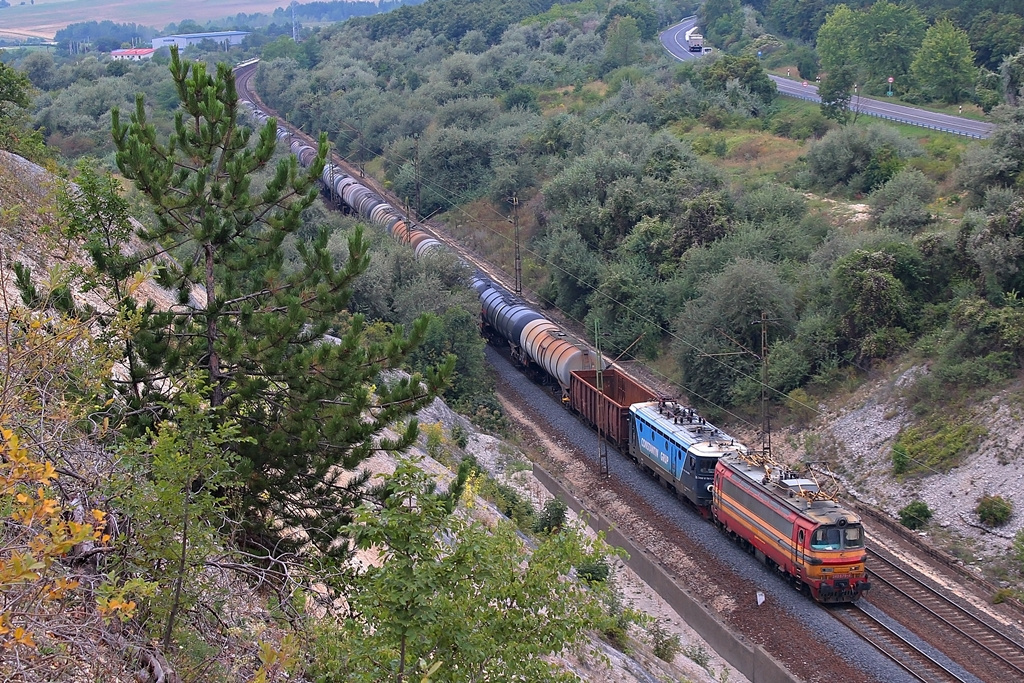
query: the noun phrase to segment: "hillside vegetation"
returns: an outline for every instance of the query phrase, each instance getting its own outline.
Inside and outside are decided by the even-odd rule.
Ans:
[[[606,550],[491,482],[466,458],[446,488],[401,463],[397,477],[376,486],[358,472],[374,451],[404,451],[422,439],[413,413],[442,393],[484,428],[504,428],[475,330],[478,302],[463,288],[464,266],[447,256],[424,261],[317,202],[315,181],[329,146],[381,181],[417,214],[434,217],[486,257],[511,270],[513,220],[522,227],[525,284],[536,297],[586,333],[597,328],[605,355],[644,361],[706,413],[744,429],[757,420],[764,357],[773,420],[794,430],[891,373],[878,430],[839,421],[838,431],[882,434],[862,461],[814,439],[791,444],[798,457],[830,460],[860,485],[871,475],[906,492],[993,453],[1006,439],[978,415],[991,397],[1003,424],[1024,363],[1024,180],[1024,52],[996,30],[1021,18],[1011,3],[989,2],[973,16],[941,4],[740,2],[710,0],[699,9],[716,55],[678,64],[657,43],[657,30],[698,10],[685,0],[433,1],[304,33],[297,44],[278,27],[257,32],[231,59],[262,55],[256,81],[260,96],[293,124],[320,135],[319,158],[304,171],[275,142],[273,129],[247,133],[219,52],[206,46],[138,65],[28,51],[6,54],[0,65],[0,146],[58,170],[77,181],[77,190],[59,181],[32,212],[5,194],[0,219],[9,233],[39,231],[52,258],[4,266],[6,375],[0,493],[14,521],[0,538],[0,589],[13,608],[0,613],[0,641],[20,658],[0,660],[0,671],[45,680],[51,667],[107,666],[95,648],[125,653],[97,677],[178,675],[267,681],[285,671],[304,680],[471,680],[478,670],[498,681],[527,666],[532,680],[562,680],[549,656],[579,644],[593,629],[619,639],[629,616],[604,588]],[[856,83],[870,93],[894,64],[902,69],[896,96],[956,107],[999,124],[992,141],[978,142],[848,116],[842,102]],[[536,529],[538,548],[530,554],[504,522],[490,535],[467,523],[463,493],[483,489],[523,529]],[[779,100],[765,69],[822,72],[834,95],[823,107]],[[986,528],[1022,529],[1007,482],[993,480],[967,521]],[[1003,534],[1000,569],[1011,593],[1021,589],[1024,534]],[[963,48],[960,76],[940,88],[931,54],[945,43]],[[910,30],[897,32],[878,54],[866,55],[881,17],[899,18]],[[445,459],[466,435],[424,430],[425,449]],[[349,561],[356,547],[375,551],[381,562],[366,569]],[[923,502],[905,508],[907,524],[928,524]],[[142,293],[151,279],[172,294],[161,304]],[[489,611],[500,601],[526,607],[497,616]],[[1018,458],[1004,448],[998,466]]]

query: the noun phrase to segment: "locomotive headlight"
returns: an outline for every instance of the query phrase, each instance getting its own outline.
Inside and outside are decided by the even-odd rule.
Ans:
[[[822,568],[821,571],[823,573],[832,573],[834,569],[830,568]]]

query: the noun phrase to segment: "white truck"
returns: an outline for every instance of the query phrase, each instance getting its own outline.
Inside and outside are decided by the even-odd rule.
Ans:
[[[699,33],[697,27],[693,27],[683,35],[686,41],[690,52],[704,52],[703,43],[703,35]]]

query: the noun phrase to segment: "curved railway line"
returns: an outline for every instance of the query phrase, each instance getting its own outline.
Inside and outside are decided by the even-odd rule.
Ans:
[[[1002,632],[987,619],[946,597],[885,555],[869,548],[870,568],[875,587],[869,597],[870,601],[952,660],[970,674],[966,676],[934,658],[896,632],[900,628],[887,626],[856,605],[829,609],[835,618],[902,668],[911,677],[921,681],[973,681],[975,676],[984,681],[1024,680],[1024,645]],[[427,222],[417,222],[416,226],[425,231],[467,262],[473,264],[495,281],[511,289],[509,277],[500,269],[458,243],[442,229]],[[235,70],[238,93],[265,111],[270,111],[250,88],[250,82],[258,64],[252,63]],[[390,196],[373,178],[362,176],[360,169],[332,153],[331,161],[384,197]],[[316,141],[282,120],[278,123],[314,146]]]
[[[905,568],[881,550],[869,548],[868,553],[874,588],[870,600],[877,605],[884,597],[886,610],[898,614],[900,621],[925,635],[935,634],[940,637],[943,651],[948,653],[960,665],[983,680],[1024,680],[1024,644],[1009,636],[1005,628],[1000,628]]]

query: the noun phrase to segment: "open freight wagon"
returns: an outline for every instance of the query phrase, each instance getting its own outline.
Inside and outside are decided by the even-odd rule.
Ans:
[[[576,370],[571,373],[569,396],[570,407],[579,414],[611,443],[623,453],[627,453],[629,442],[629,408],[630,404],[652,401],[659,399],[648,388],[639,384],[616,368],[611,367],[602,371],[602,380],[603,390],[597,390],[597,370]]]

